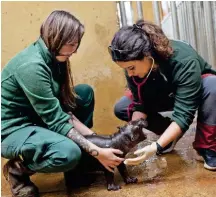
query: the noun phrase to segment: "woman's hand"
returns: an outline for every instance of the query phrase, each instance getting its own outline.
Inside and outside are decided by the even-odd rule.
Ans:
[[[122,158],[117,157],[115,154],[123,154],[123,152],[117,149],[107,148],[101,148],[89,141],[84,137],[74,128],[73,128],[68,132],[67,137],[69,138],[75,142],[77,144],[84,150],[92,156],[99,160],[102,165],[108,170],[111,172],[114,172],[114,168],[124,161],[124,159]]]
[[[99,151],[99,155],[94,157],[97,158],[102,165],[109,171],[114,173],[114,168],[118,166],[120,163],[124,161],[124,159],[116,156],[116,154],[121,154],[119,155],[123,154],[123,152],[117,149],[109,148],[101,148]]]
[[[144,154],[140,156],[132,159],[127,159],[123,162],[127,165],[138,165],[152,156],[156,154],[157,150],[157,147],[156,142],[154,142],[150,145],[146,146],[143,148],[134,152],[135,155]]]
[[[133,112],[132,119],[132,121],[136,120],[141,119],[141,118],[146,119],[147,115],[146,117],[146,114],[143,113],[138,111],[134,111],[136,112]]]

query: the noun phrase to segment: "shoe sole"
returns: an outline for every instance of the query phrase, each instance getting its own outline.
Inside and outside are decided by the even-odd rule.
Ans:
[[[209,170],[212,171],[216,171],[216,167],[212,167],[205,163],[204,164],[204,168]]]
[[[212,167],[210,166],[206,163],[205,163],[204,159],[200,156],[200,158],[196,158],[196,160],[200,162],[204,162],[204,168],[211,171],[215,171],[216,169],[216,167]]]

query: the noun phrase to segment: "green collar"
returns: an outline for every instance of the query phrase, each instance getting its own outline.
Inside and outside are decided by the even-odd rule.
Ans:
[[[41,37],[35,42],[37,43],[35,43],[39,50],[43,58],[48,65],[51,64],[51,63],[53,59],[52,55],[48,49],[42,38]]]

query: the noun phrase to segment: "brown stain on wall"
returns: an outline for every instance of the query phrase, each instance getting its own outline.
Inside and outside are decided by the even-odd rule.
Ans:
[[[123,72],[116,64],[112,62],[107,50],[107,48],[111,42],[114,33],[118,30],[116,10],[116,2],[2,2],[2,49],[1,53],[2,57],[2,67],[16,54],[33,42],[39,37],[39,32],[41,24],[48,15],[55,9],[63,9],[69,11],[77,17],[85,26],[85,34],[77,54],[74,54],[71,58],[71,63],[75,84],[86,83],[90,85],[94,88],[96,101],[94,117],[94,126],[93,130],[99,133],[107,134],[115,131],[116,126],[124,124],[114,116],[113,109],[115,102],[123,95],[125,83]]]

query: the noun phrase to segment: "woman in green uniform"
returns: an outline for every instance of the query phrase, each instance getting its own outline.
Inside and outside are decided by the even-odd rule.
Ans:
[[[216,170],[216,75],[216,71],[188,44],[181,41],[169,40],[164,34],[161,28],[151,23],[141,20],[132,26],[123,27],[115,34],[110,47],[108,48],[114,62],[119,66],[124,69],[128,85],[129,91],[115,104],[115,113],[118,118],[127,121],[143,118],[147,119],[148,123],[148,129],[161,136],[158,140],[138,151],[135,154],[143,153],[143,155],[133,159],[128,159],[124,162],[129,165],[136,165],[147,159],[156,153],[159,154],[170,152],[174,147],[179,138],[185,133],[193,121],[195,113],[198,109],[198,115],[195,140],[193,146],[203,158],[205,162],[204,167],[210,170]],[[163,117],[159,112],[173,110],[172,119]]]
[[[81,84],[74,87],[70,68],[69,57],[76,53],[80,44],[84,31],[84,27],[77,18],[65,11],[58,10],[51,13],[41,26],[39,39],[35,42],[12,58],[2,71],[1,80],[1,149],[1,153],[3,157],[10,160],[4,165],[3,173],[9,182],[13,196],[39,196],[38,190],[28,177],[36,172],[50,173],[51,172],[65,172],[74,168],[79,162],[81,155],[80,147],[97,159],[110,171],[123,160],[114,154],[121,154],[121,151],[114,149],[101,149],[85,139],[83,135],[91,135],[94,133],[89,129],[93,125],[92,121],[94,106],[94,93],[91,87],[85,84]]]

